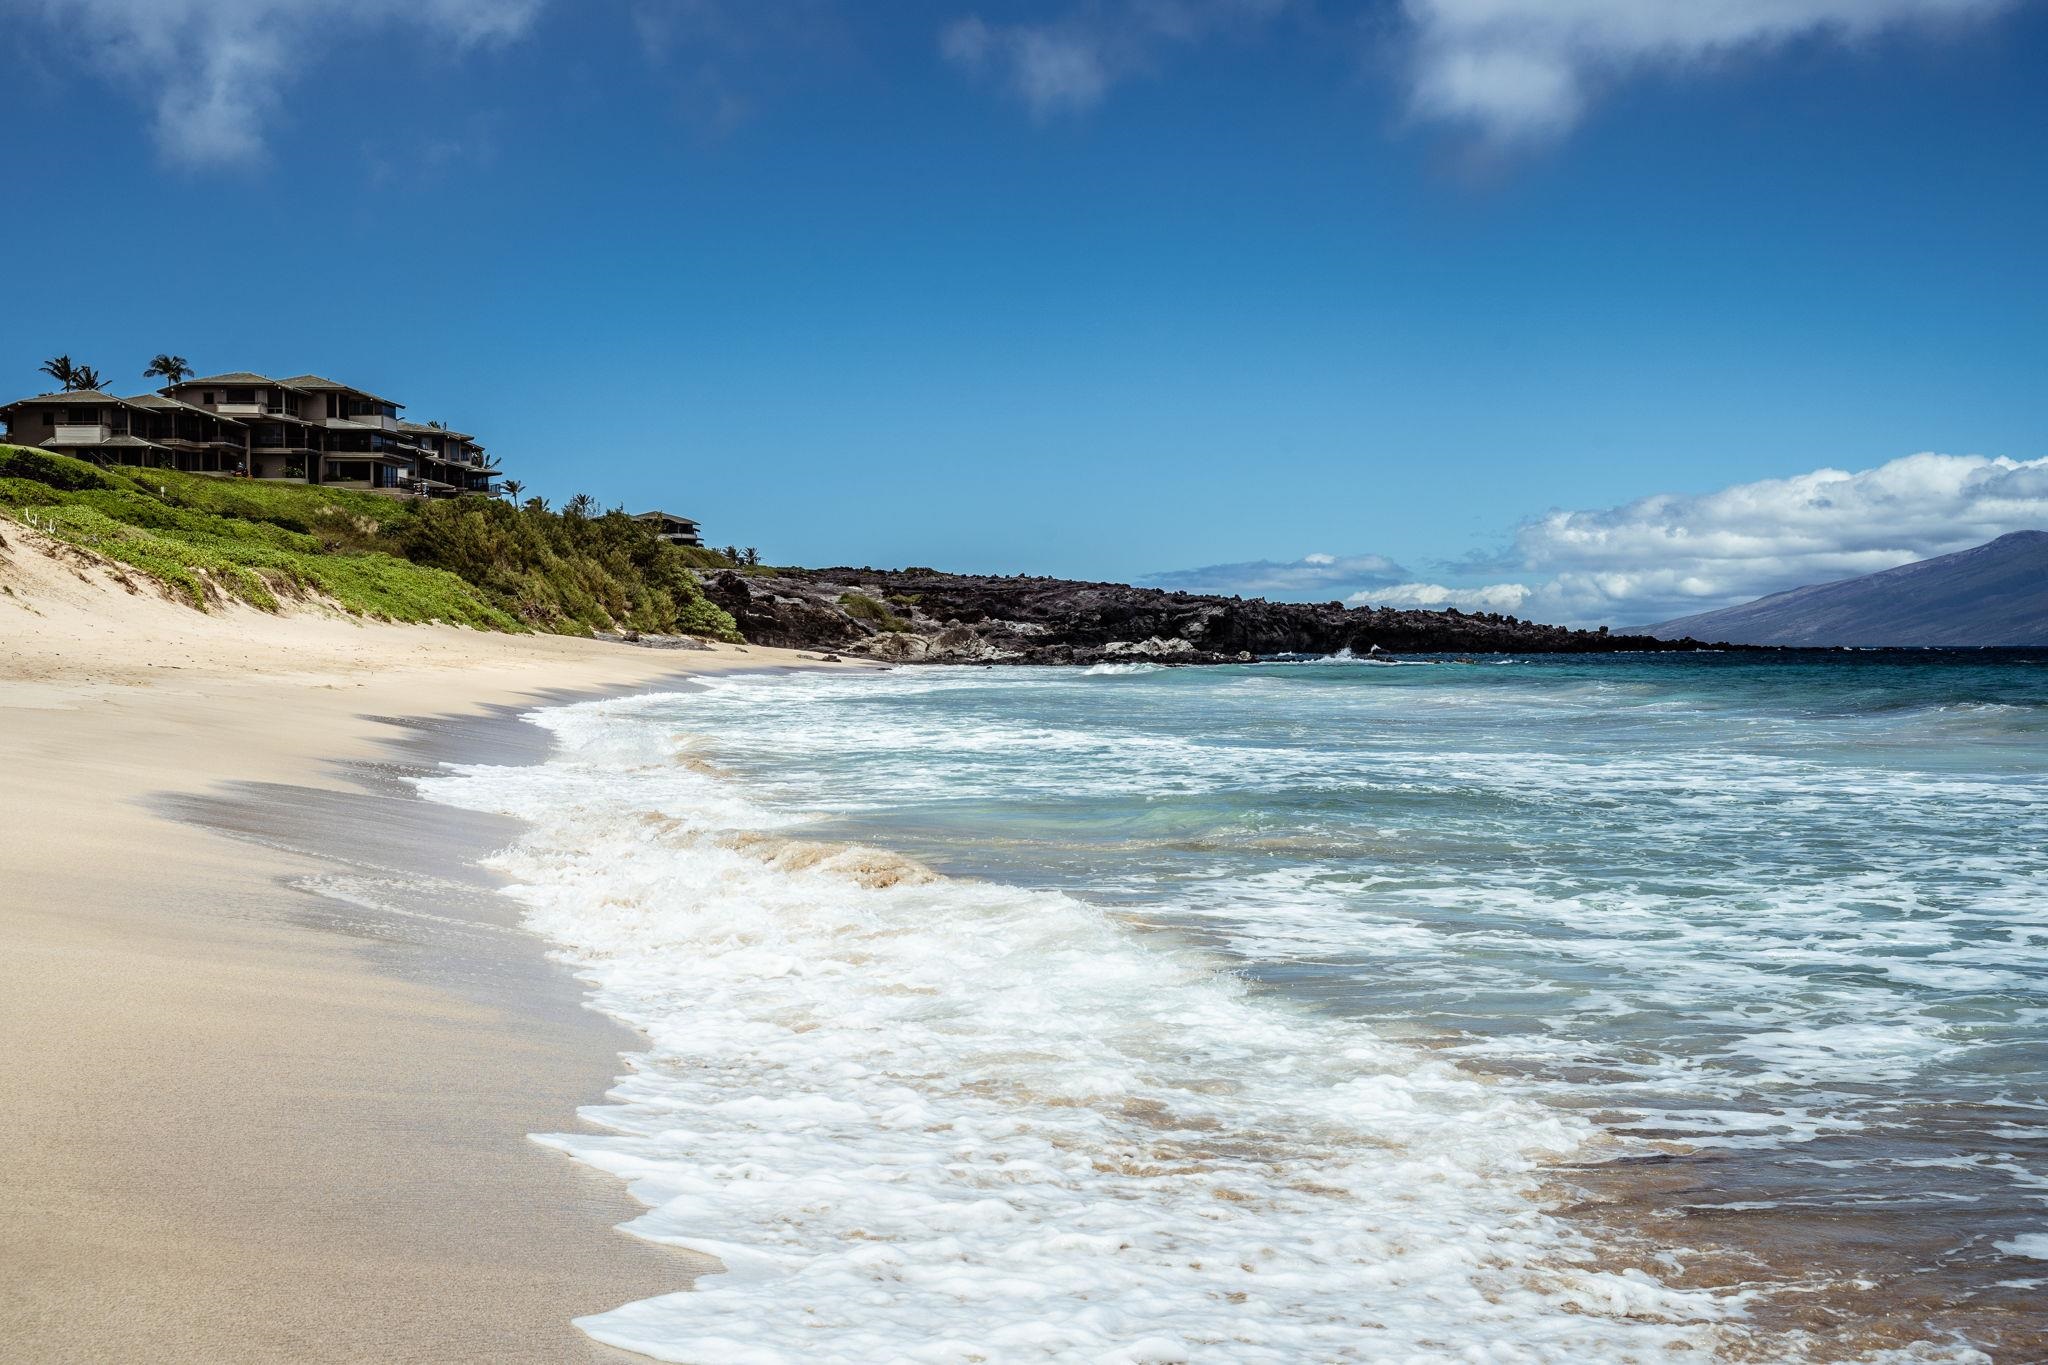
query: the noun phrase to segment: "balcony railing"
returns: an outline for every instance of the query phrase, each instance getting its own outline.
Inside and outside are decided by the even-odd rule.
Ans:
[[[91,425],[79,424],[58,424],[54,430],[54,439],[63,444],[81,445],[102,444],[110,438],[111,432],[109,426],[102,424]]]

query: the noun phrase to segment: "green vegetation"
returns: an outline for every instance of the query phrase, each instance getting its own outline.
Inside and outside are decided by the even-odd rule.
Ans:
[[[907,632],[910,628],[910,623],[892,614],[884,603],[864,594],[856,592],[848,592],[841,595],[837,601],[850,617],[869,622],[885,632]]]
[[[485,629],[583,634],[615,628],[738,639],[732,618],[704,598],[690,568],[722,566],[721,557],[665,545],[621,511],[594,514],[587,498],[558,515],[534,499],[521,508],[482,495],[423,502],[352,491],[116,467],[107,469],[48,452],[0,445],[0,510],[57,539],[125,565],[200,608],[230,598],[273,612],[281,599],[317,594],[354,613],[383,620],[457,623]]]
[[[174,386],[196,373],[184,357],[165,353],[157,353],[143,373],[144,378],[163,378],[168,385]]]

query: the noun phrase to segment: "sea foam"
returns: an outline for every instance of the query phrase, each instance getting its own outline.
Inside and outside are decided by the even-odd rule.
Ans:
[[[1255,992],[1206,951],[1059,892],[934,876],[875,850],[790,845],[794,816],[726,778],[671,721],[686,698],[585,704],[538,713],[561,743],[555,760],[535,768],[455,768],[422,784],[433,799],[525,817],[532,831],[498,859],[534,930],[554,940],[590,985],[595,1005],[645,1032],[648,1045],[591,1120],[606,1131],[538,1139],[625,1180],[648,1211],[627,1226],[638,1236],[715,1256],[724,1268],[685,1291],[578,1320],[595,1339],[671,1361],[1697,1361],[1742,1332],[1738,1298],[1678,1290],[1615,1259],[1539,1205],[1537,1183],[1549,1162],[1599,1156],[1608,1141],[1586,1120],[1540,1105],[1428,1053]]]

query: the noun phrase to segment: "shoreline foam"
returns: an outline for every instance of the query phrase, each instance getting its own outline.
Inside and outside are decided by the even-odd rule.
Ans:
[[[1251,998],[1207,953],[1141,941],[1105,910],[1053,893],[922,875],[868,875],[917,865],[878,850],[795,845],[778,833],[791,823],[708,766],[673,761],[700,746],[660,721],[636,719],[639,699],[545,712],[565,747],[547,766],[509,771],[474,765],[421,783],[430,798],[516,816],[532,827],[496,864],[514,876],[529,926],[563,945],[600,1007],[650,1039],[607,1101],[583,1112],[610,1133],[536,1138],[627,1181],[647,1210],[627,1230],[723,1261],[690,1292],[628,1303],[578,1323],[599,1340],[672,1361],[955,1359],[1245,1360],[1368,1359],[1510,1349],[1523,1359],[1697,1360],[1724,1342],[1741,1297],[1672,1289],[1638,1267],[1603,1268],[1598,1246],[1538,1204],[1542,1165],[1601,1141],[1592,1125],[1523,1101],[1419,1050]]]
[[[242,609],[204,615],[46,559],[10,525],[0,582],[0,718],[8,831],[0,843],[0,1024],[9,1040],[0,1095],[16,1134],[0,1157],[0,1213],[9,1277],[0,1297],[0,1354],[39,1361],[621,1360],[568,1326],[570,1317],[609,1305],[625,1285],[652,1293],[687,1283],[694,1264],[611,1231],[632,1206],[615,1187],[535,1149],[524,1137],[601,1091],[631,1035],[582,1007],[580,990],[461,868],[464,852],[482,852],[455,814],[378,788],[396,737],[452,727],[464,753],[504,759],[502,722],[435,719],[596,689],[644,686],[698,667],[754,668],[786,661],[774,650],[678,655],[568,639],[373,625],[309,612],[278,619]],[[446,857],[438,900],[417,918],[312,899],[293,880],[373,870],[378,844],[411,843],[415,873]],[[181,817],[244,824],[232,842]]]

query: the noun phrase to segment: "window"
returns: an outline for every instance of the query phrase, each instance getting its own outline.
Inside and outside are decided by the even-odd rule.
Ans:
[[[227,389],[225,401],[231,404],[239,404],[248,405],[256,403],[255,389],[251,388]]]
[[[55,426],[57,422],[57,414],[55,410],[45,409],[43,413],[44,425],[49,426]]]
[[[210,406],[216,403],[216,394],[212,391],[206,391],[202,393],[202,404]]]

